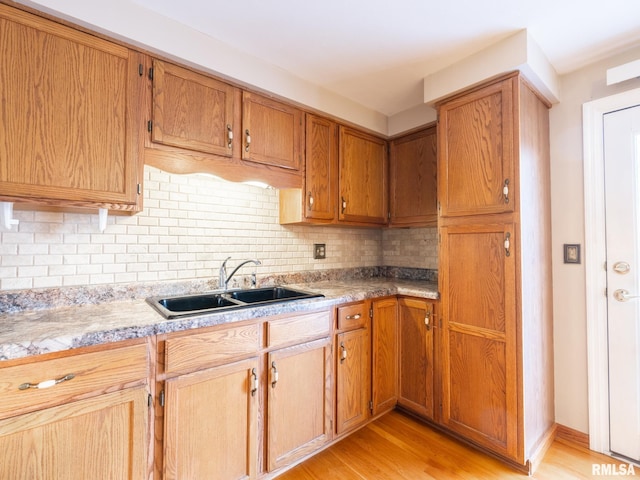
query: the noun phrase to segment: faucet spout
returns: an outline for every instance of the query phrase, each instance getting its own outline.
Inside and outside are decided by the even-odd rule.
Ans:
[[[260,261],[256,259],[249,259],[242,262],[227,276],[226,271],[226,262],[232,257],[228,257],[223,263],[220,269],[220,287],[227,291],[228,284],[231,279],[236,273],[240,268],[249,263],[255,264],[256,266],[261,265]],[[255,287],[255,274],[252,282]]]

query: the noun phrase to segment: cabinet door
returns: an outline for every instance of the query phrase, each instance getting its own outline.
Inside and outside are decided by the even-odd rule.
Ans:
[[[121,479],[140,480],[149,478],[147,467],[148,452],[147,437],[149,419],[148,390],[145,386],[106,394],[57,406],[11,418],[0,420],[0,451],[3,457],[0,463],[0,478],[16,480],[50,479],[63,480],[92,479],[103,480]]]
[[[437,226],[437,184],[436,180],[437,166],[437,143],[436,126],[393,140],[390,144],[390,226]]]
[[[26,201],[50,205],[96,206],[127,210],[138,210],[138,188],[142,165],[141,142],[143,78],[139,74],[142,55],[104,40],[8,7],[0,4],[0,169],[0,199]]]
[[[177,377],[166,381],[165,425],[164,442],[164,479],[197,479],[214,478],[224,480],[257,478],[257,434],[258,362],[256,358]]]
[[[152,142],[194,151],[226,156],[232,156],[232,142],[234,131],[234,90],[232,86],[207,76],[158,60],[153,60],[152,122],[151,138]]]
[[[372,304],[372,380],[373,414],[375,415],[394,408],[398,398],[398,331],[397,298],[375,300]]]
[[[296,346],[285,348],[272,352],[268,356],[268,376],[267,459],[269,471],[285,466],[309,454],[327,442],[331,437],[331,392],[330,377],[331,348],[329,339],[323,339]]]
[[[341,126],[339,130],[339,220],[348,222],[378,224],[386,224],[388,215],[387,154],[387,144],[384,140],[353,129]]]
[[[438,139],[439,170],[438,175],[438,194],[442,217],[512,212],[515,208],[514,182],[516,150],[514,136],[514,82],[518,79],[509,79],[472,92],[443,104],[439,108]]]
[[[296,108],[256,94],[243,91],[242,145],[242,158],[252,162],[299,171],[302,162],[304,129],[303,125],[304,119],[303,112]]]
[[[326,220],[334,220],[336,213],[336,206],[337,170],[338,166],[337,155],[337,127],[335,123],[327,119],[313,115],[307,113],[306,122],[306,151],[305,180],[306,190],[305,215],[307,219]]]
[[[362,424],[368,420],[370,412],[371,390],[371,383],[370,340],[368,328],[361,328],[338,334],[336,338],[336,433],[340,435]]]
[[[447,427],[500,454],[515,458],[517,445],[518,405],[516,337],[516,305],[515,262],[517,248],[513,224],[447,226],[441,229],[441,267],[440,271],[443,321],[442,342],[442,421]]]
[[[398,404],[428,419],[434,419],[434,320],[433,303],[423,299],[401,298],[398,302],[400,342],[399,353],[399,395]]]

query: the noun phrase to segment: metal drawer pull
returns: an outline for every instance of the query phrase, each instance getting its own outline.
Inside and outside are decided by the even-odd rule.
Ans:
[[[251,374],[252,378],[251,379],[251,396],[255,396],[258,388],[258,380],[257,373],[255,368],[253,368]]]
[[[36,384],[30,383],[24,383],[19,386],[19,390],[26,390],[31,388],[38,389],[44,389],[49,388],[63,382],[72,380],[75,376],[75,374],[68,374],[60,378],[48,380]]]
[[[357,320],[361,318],[361,315],[362,314],[358,313],[354,315],[347,315],[346,318],[348,320]]]
[[[230,124],[227,124],[227,132],[228,144],[228,148],[230,149],[232,148],[233,134],[232,128]]]
[[[276,388],[275,387],[278,381],[278,377],[279,377],[275,361],[273,362],[272,363],[271,369],[272,371],[272,388]]]
[[[250,133],[248,129],[246,129],[245,134],[245,152],[249,152],[251,142],[251,138]]]

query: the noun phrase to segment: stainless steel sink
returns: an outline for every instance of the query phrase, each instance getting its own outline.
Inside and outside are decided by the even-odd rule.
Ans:
[[[201,294],[184,295],[165,297],[156,296],[147,298],[147,302],[166,318],[170,319],[175,318],[258,306],[267,304],[319,297],[324,295],[279,286],[254,289],[234,290],[209,292]]]

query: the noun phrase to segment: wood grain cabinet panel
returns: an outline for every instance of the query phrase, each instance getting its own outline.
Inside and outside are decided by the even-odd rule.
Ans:
[[[390,189],[390,226],[437,226],[437,139],[436,126],[425,129],[408,135],[393,139],[390,143],[390,159],[389,163]]]
[[[210,77],[160,60],[153,59],[152,114],[151,142],[201,152],[225,156],[232,156],[233,139],[234,129],[241,127],[234,120],[234,87]]]
[[[296,171],[300,170],[304,148],[304,116],[302,111],[294,107],[254,93],[243,91],[242,100],[243,110],[241,139],[242,137],[242,158],[246,161],[289,169]]]
[[[190,478],[197,479],[212,478],[228,480],[251,479],[256,478],[258,469],[257,457],[258,377],[258,358],[246,360],[179,376],[166,381],[166,394],[163,478],[167,480]]]
[[[288,465],[318,449],[331,439],[331,357],[331,342],[328,338],[318,340],[276,350],[268,354],[267,417],[267,468],[269,472]]]
[[[399,298],[398,303],[399,331],[399,382],[398,405],[431,420],[435,418],[434,412],[437,397],[434,382],[435,367],[434,362],[434,332],[437,327],[435,316],[435,303],[429,300],[414,298]]]
[[[336,434],[341,435],[365,423],[370,418],[371,384],[370,342],[369,330],[368,327],[340,333],[336,335],[336,405]]]
[[[387,142],[379,138],[351,128],[340,126],[339,131],[339,220],[342,222],[383,225],[387,223],[388,213],[388,187]]]
[[[398,301],[396,297],[377,299],[372,301],[372,324],[371,328],[372,334],[372,414],[375,416],[392,409],[396,406],[398,399],[398,366],[399,362],[398,341]]]
[[[142,161],[141,138],[144,81],[138,72],[144,60],[142,55],[129,49],[4,5],[0,5],[0,97],[3,107],[0,114],[0,200],[59,206],[98,207],[134,211],[141,209],[140,193]]]
[[[320,224],[332,223],[336,220],[337,210],[337,191],[338,149],[337,126],[335,122],[325,118],[310,114],[306,114],[305,154],[303,187],[295,189],[281,189],[279,193],[279,215],[281,224],[293,224],[297,223]]]
[[[442,216],[448,217],[513,212],[516,205],[514,170],[515,157],[514,146],[514,87],[511,81],[497,82],[441,105],[439,109],[438,150],[440,157],[438,176],[438,194]]]
[[[439,274],[443,278],[442,301],[443,322],[442,339],[442,422],[449,428],[506,456],[515,457],[517,453],[518,398],[517,390],[515,258],[503,246],[508,235],[515,244],[513,224],[465,225],[442,227],[441,253],[443,260]]]

